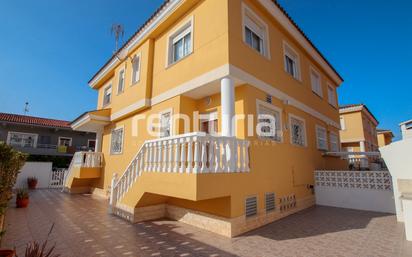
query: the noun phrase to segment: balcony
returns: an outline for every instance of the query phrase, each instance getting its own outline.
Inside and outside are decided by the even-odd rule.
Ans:
[[[10,144],[12,147],[19,151],[27,153],[33,155],[40,155],[61,156],[73,156],[73,154],[77,151],[85,151],[94,150],[85,146],[62,146],[50,144],[36,144],[38,145],[29,144],[23,145],[25,144]]]
[[[154,140],[146,141],[120,178],[114,177],[112,183],[112,206],[126,198],[127,205],[134,206],[139,199],[139,194],[150,193],[195,201],[230,196],[230,187],[236,173],[245,180],[249,178],[244,175],[249,173],[249,141],[232,137],[214,136],[203,133],[190,133],[181,135]]]
[[[101,169],[103,165],[103,153],[89,152],[76,152],[73,157],[71,164],[69,168],[69,172],[74,178],[81,179],[87,179],[100,178],[101,174]]]

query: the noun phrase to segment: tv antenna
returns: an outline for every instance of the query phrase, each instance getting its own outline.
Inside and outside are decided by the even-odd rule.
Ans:
[[[24,113],[25,116],[29,111],[29,102],[25,102]]]
[[[117,52],[119,48],[119,40],[124,38],[124,26],[122,24],[118,24],[114,23],[116,24],[112,24],[111,30],[111,34],[114,35],[115,39],[115,52]]]

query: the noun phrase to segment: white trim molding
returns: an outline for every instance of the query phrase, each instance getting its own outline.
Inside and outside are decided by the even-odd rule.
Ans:
[[[166,63],[165,68],[168,68],[181,61],[193,53],[194,49],[194,17],[192,14],[192,16],[177,26],[173,31],[169,33],[167,37],[166,54]],[[174,60],[174,51],[173,46],[177,37],[180,41],[180,39],[185,37],[185,36],[190,33],[190,47],[187,53],[179,59],[178,60]]]
[[[140,81],[141,74],[142,58],[142,52],[140,52],[136,54],[131,58],[131,86],[133,86],[139,83]],[[138,70],[139,71],[135,72],[135,63],[137,59],[138,61]]]
[[[285,102],[289,105],[294,106],[294,107],[303,111],[315,117],[329,125],[339,129],[340,125],[336,122],[324,115],[303,103],[290,96],[271,85],[265,82],[258,79],[252,75],[241,69],[235,66],[230,65],[230,74],[234,77],[241,80],[246,83],[264,92]]]
[[[125,56],[138,45],[141,43],[143,39],[147,36],[157,27],[170,15],[174,12],[183,1],[184,0],[171,0],[152,20],[148,22],[145,28],[144,28],[132,38],[125,48],[119,53],[119,56]],[[108,64],[104,66],[102,70],[97,73],[93,79],[89,83],[90,88],[95,88],[96,84],[111,70],[122,61],[118,57],[114,57]]]
[[[325,71],[334,81],[338,85],[342,83],[343,81],[339,76],[321,55],[302,34],[291,21],[278,6],[273,3],[272,0],[257,0],[273,17],[276,20],[280,23],[282,27],[286,29],[286,30],[307,52]]]
[[[307,147],[308,145],[308,137],[307,132],[306,123],[305,119],[298,116],[294,114],[290,113],[288,115],[289,125],[290,143],[292,145],[300,147]],[[292,121],[292,119],[302,122],[303,126],[303,132],[304,140],[303,145],[297,144],[293,142],[292,122]]]
[[[269,29],[267,23],[262,20],[252,9],[243,2],[242,3],[242,34],[243,42],[257,52],[270,60],[271,59],[270,44],[269,33]],[[261,38],[262,41],[261,52],[258,51],[248,44],[246,40],[246,26],[254,33]]]
[[[115,128],[111,130],[110,137],[110,147],[109,149],[110,155],[119,155],[123,154],[124,145],[125,131],[125,126],[123,125],[119,125],[121,126],[116,126]],[[121,147],[121,151],[117,152],[113,152],[112,146],[112,142],[113,132],[118,130],[122,130]]]
[[[275,87],[265,82],[258,79],[252,75],[233,65],[225,64],[213,70],[203,74],[191,80],[177,86],[156,96],[151,99],[142,99],[130,105],[111,115],[111,120],[115,120],[147,107],[153,106],[160,103],[177,96],[182,95],[188,92],[196,89],[213,82],[218,81],[223,78],[229,76],[234,78],[238,82],[234,85],[247,84],[256,88],[284,102],[313,116],[331,126],[340,129],[340,125],[336,122],[312,108],[281,91]]]
[[[73,146],[72,145],[72,143],[73,139],[70,137],[58,137],[58,141],[57,145],[60,146],[64,146],[60,144],[60,140],[63,139],[69,139],[69,147]]]
[[[282,108],[280,108],[272,104],[266,102],[259,99],[256,99],[256,107],[257,119],[257,123],[259,123],[259,116],[261,113],[261,107],[263,107],[275,111],[273,112],[277,112],[279,116],[277,121],[279,122],[279,126],[276,125],[276,136],[279,136],[279,138],[272,139],[277,142],[282,143],[284,140],[283,132],[284,132],[283,122],[283,118],[282,114],[283,112]],[[266,140],[270,139],[270,138],[262,136],[256,135],[261,139]],[[277,135],[279,131],[280,135]],[[279,130],[277,129],[280,128]]]
[[[295,79],[301,82],[302,81],[301,74],[301,63],[299,53],[288,43],[284,40],[283,41],[282,45],[283,47],[283,55],[284,71]],[[295,62],[295,67],[294,74],[290,74],[287,69],[286,56]]]

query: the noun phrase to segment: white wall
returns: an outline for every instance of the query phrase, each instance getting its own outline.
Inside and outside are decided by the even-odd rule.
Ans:
[[[396,213],[395,209],[395,205],[393,197],[393,193],[390,191],[385,191],[365,189],[354,189],[356,188],[347,189],[328,187],[315,187],[316,200],[316,204],[320,205],[344,208],[371,211],[387,213]]]
[[[386,171],[315,171],[315,188],[316,204],[320,205],[371,211],[387,213],[396,213],[395,208],[395,204],[390,174]]]
[[[17,180],[15,187],[18,188],[26,188],[28,187],[27,183],[27,179],[28,177],[32,177],[34,176],[38,178],[38,181],[37,188],[48,188],[49,186],[50,177],[52,169],[52,162],[26,162],[19,174]]]

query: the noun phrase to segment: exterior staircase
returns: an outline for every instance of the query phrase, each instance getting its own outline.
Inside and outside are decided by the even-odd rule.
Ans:
[[[152,173],[200,174],[227,173],[244,173],[249,172],[249,141],[230,137],[213,136],[201,132],[197,132],[153,140],[146,141],[132,160],[120,178],[115,174],[112,180],[110,200],[111,212],[128,220],[134,221],[134,215],[135,207],[144,192],[145,188],[139,188],[139,182],[142,178],[143,172]]]

